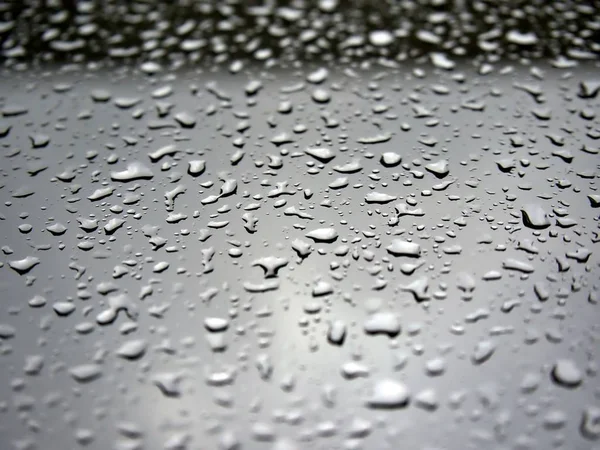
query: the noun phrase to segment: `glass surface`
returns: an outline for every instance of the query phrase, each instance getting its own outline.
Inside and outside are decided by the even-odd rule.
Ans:
[[[0,449],[217,449],[224,450],[365,449],[541,449],[590,450],[600,448],[600,247],[599,3],[595,2],[391,1],[63,1],[0,2],[2,81],[0,85],[0,234]]]

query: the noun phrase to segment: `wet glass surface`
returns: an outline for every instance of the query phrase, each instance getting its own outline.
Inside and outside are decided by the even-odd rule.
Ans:
[[[318,2],[62,2],[0,3],[3,69],[0,87],[1,204],[0,324],[0,449],[424,449],[597,449],[600,444],[600,384],[598,374],[600,320],[599,137],[598,4],[590,2],[379,2],[322,0]]]

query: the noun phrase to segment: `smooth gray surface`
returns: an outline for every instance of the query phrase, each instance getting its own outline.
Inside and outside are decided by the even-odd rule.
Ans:
[[[63,70],[4,72],[1,88],[2,123],[11,127],[3,139],[1,228],[3,250],[1,320],[5,337],[1,339],[1,448],[79,449],[90,433],[88,448],[191,448],[273,448],[458,449],[475,448],[592,449],[597,444],[580,430],[585,408],[598,407],[598,213],[586,196],[598,194],[598,98],[580,99],[580,81],[597,79],[598,68],[592,62],[563,70],[540,64],[499,63],[485,76],[465,64],[448,73],[430,66],[347,70],[336,66],[320,86],[305,81],[316,66],[299,71],[250,69],[238,74],[184,70],[151,78],[132,70],[107,71]],[[410,393],[410,405],[386,410],[368,407],[371,388],[384,378],[403,382]],[[398,337],[365,334],[364,327],[373,311],[393,312],[402,327]],[[558,360],[569,360],[581,377],[580,386],[570,389],[553,381],[551,373]],[[532,203],[548,212],[550,227],[538,231],[524,226],[521,209]],[[152,180],[111,181],[111,172],[122,171],[135,160],[152,170]],[[205,330],[206,317],[227,318],[226,351],[211,351],[216,334]],[[97,318],[118,295],[128,295],[130,317],[122,310],[112,324],[98,325]],[[392,256],[386,249],[397,238],[419,243],[421,257]],[[134,362],[115,355],[124,343],[142,338],[147,353]],[[87,383],[77,382],[70,373],[74,366],[97,363],[102,375]],[[265,257],[284,258],[287,264],[271,279],[254,262]],[[344,321],[348,332],[342,347],[326,340],[330,321]],[[305,233],[329,226],[338,232],[336,243],[312,243]],[[401,287],[426,277],[428,301],[419,302]],[[592,253],[585,263],[566,257],[570,268],[560,273],[556,259],[584,247]],[[389,224],[405,199],[413,199],[423,216],[402,215],[394,226]],[[318,146],[332,149],[336,157],[323,165],[304,151]],[[434,412],[419,406],[419,393],[432,388],[440,404]],[[225,180],[237,180],[237,191],[210,204],[201,201],[220,192]],[[8,263],[32,256],[40,263],[21,276]],[[446,158],[450,174],[439,180],[424,166]],[[167,243],[155,251],[141,229],[152,226]],[[235,375],[227,386],[215,387],[207,381],[211,374],[228,371]],[[492,344],[496,349],[485,363],[473,362],[476,346]],[[175,376],[178,397],[167,397],[155,383]],[[311,243],[312,252],[302,261],[291,247],[296,238]],[[387,204],[367,204],[364,197],[376,191],[398,197]],[[346,380],[341,369],[351,361],[364,366],[362,376]],[[386,151],[402,155],[400,166],[384,168],[379,157]],[[172,144],[179,152],[153,163],[148,154]],[[183,129],[174,118],[184,110],[196,117],[195,128]],[[195,178],[186,173],[190,160],[205,160],[206,172]],[[31,355],[41,355],[44,364],[37,375],[23,369]],[[256,233],[248,233],[242,216],[255,204]],[[530,275],[502,267],[511,259],[532,266]],[[333,168],[354,160],[361,162],[357,173],[341,174]],[[459,287],[466,273],[475,281],[470,301]],[[316,298],[311,294],[319,282],[330,283],[333,293]],[[248,284],[278,283],[270,292],[248,292]],[[108,236],[103,227],[113,218],[125,220],[123,226]],[[243,92],[250,80],[262,80],[262,89],[254,96]],[[104,187],[115,188],[109,196],[92,202],[87,196]],[[97,218],[98,230],[81,230],[79,218]],[[63,301],[76,307],[64,318],[52,308]],[[107,103],[92,100],[91,92],[102,88],[111,94]],[[331,100],[323,105],[312,99],[319,88],[330,92]],[[183,186],[171,209],[165,202],[165,192]],[[361,139],[389,133],[389,141],[365,145]],[[230,162],[240,138],[244,157],[236,166]],[[541,303],[533,288],[542,282],[550,297]],[[127,110],[114,105],[123,97],[140,99]],[[403,263],[422,263],[411,276],[400,272]],[[289,206],[312,216],[311,220],[284,214]],[[13,104],[26,107],[24,115],[5,117]],[[100,284],[112,283],[116,290],[106,295],[97,292]],[[334,190],[327,186],[345,176],[349,186]],[[293,104],[289,115],[276,111],[282,100]],[[48,146],[31,148],[41,134],[49,136]],[[36,295],[48,301],[36,309],[27,304]],[[279,146],[271,141],[285,132],[291,141]],[[157,100],[157,89],[170,86],[172,94]],[[561,215],[576,222],[568,228],[556,224]],[[53,235],[47,227],[61,223],[65,234]],[[125,197],[139,194],[139,202],[125,206]],[[166,222],[173,213],[185,215],[179,223]],[[484,281],[490,270],[499,272],[499,280]],[[443,366],[444,374],[432,376],[432,366]],[[169,263],[162,273],[153,270],[159,262]],[[271,371],[256,368],[268,358]],[[279,183],[289,194],[274,196]],[[523,251],[527,239],[538,252]],[[23,223],[33,226],[27,234],[18,229]],[[209,224],[224,221],[224,227],[212,230]],[[126,269],[122,276],[114,278],[115,267]],[[306,132],[294,133],[296,125],[306,125]],[[157,106],[170,112],[159,119]]]

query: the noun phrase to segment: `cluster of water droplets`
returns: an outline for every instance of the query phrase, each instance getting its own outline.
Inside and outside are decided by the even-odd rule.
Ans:
[[[144,58],[144,72],[155,73],[166,67],[207,60],[226,64],[234,71],[240,71],[249,60],[272,65],[290,65],[309,60],[367,61],[380,58],[390,64],[418,57],[430,59],[437,67],[454,68],[455,58],[479,54],[490,63],[501,57],[555,57],[558,61],[595,59],[600,49],[598,44],[599,28],[597,4],[567,0],[549,2],[539,1],[518,4],[480,0],[472,2],[450,0],[402,1],[333,0],[269,2],[222,1],[186,1],[166,2],[155,0],[122,2],[114,0],[100,1],[49,0],[42,2],[0,2],[0,32],[3,58],[17,64],[33,60],[45,61],[64,60],[79,62],[108,58],[119,61]]]
[[[152,11],[147,3],[107,6],[103,14],[131,8],[122,21],[150,23],[135,42],[126,28],[109,40],[92,1],[49,15],[41,59],[63,52],[76,56],[88,48],[113,58],[149,56],[132,69],[103,71],[72,65],[7,82],[0,104],[2,262],[0,284],[5,300],[0,318],[0,372],[6,385],[0,407],[12,429],[0,425],[16,448],[43,448],[45,434],[70,425],[75,444],[123,449],[146,448],[248,448],[396,448],[400,440],[412,448],[448,448],[448,441],[466,433],[463,448],[586,448],[600,438],[600,411],[597,384],[599,275],[599,79],[596,71],[573,71],[576,59],[588,58],[597,49],[586,33],[566,39],[577,48],[549,63],[514,64],[492,58],[463,71],[451,60],[473,41],[444,45],[456,36],[446,26],[452,13],[434,12],[446,2],[432,2],[422,29],[385,28],[375,14],[373,29],[357,30],[336,1],[323,0],[314,7],[248,7],[243,20],[253,20],[257,31],[277,36],[277,47],[321,55],[334,44],[342,56],[397,55],[410,35],[433,46],[426,64],[401,68],[383,61],[376,72],[355,66],[307,65],[293,73],[265,72],[229,59],[242,50],[265,62],[280,55],[256,36],[237,37],[239,1],[215,7],[199,2],[207,21],[165,19],[167,5]],[[477,44],[498,57],[496,39],[539,53],[536,30],[519,31],[526,15],[519,11]],[[171,48],[193,60],[208,48],[229,68],[170,73],[158,60]],[[3,21],[4,55],[12,66],[30,50],[18,23],[39,10],[26,7],[22,16]],[[568,22],[580,17],[597,26],[587,6],[558,15]],[[487,24],[505,7],[483,6]],[[309,26],[312,11],[321,11],[323,22]],[[63,27],[70,15],[88,17]],[[460,15],[460,26],[469,29],[470,17]],[[284,34],[271,16],[288,24]],[[401,8],[414,12],[416,5],[406,1]]]

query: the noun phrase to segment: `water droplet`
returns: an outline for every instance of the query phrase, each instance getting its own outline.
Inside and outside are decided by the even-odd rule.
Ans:
[[[401,329],[400,321],[396,314],[389,312],[376,312],[366,319],[363,326],[364,330],[367,334],[385,334],[392,338],[396,336],[400,333]]]
[[[419,244],[402,240],[403,239],[394,239],[390,245],[386,247],[388,253],[394,256],[398,256],[419,257],[421,253],[421,249]]]
[[[569,359],[560,359],[555,362],[551,372],[551,377],[555,383],[563,387],[574,388],[580,385],[583,381],[583,374],[575,363],[575,362]]]
[[[596,440],[600,439],[600,408],[593,406],[589,406],[584,409],[580,425],[580,430],[583,437],[590,440]]]
[[[311,239],[316,242],[331,243],[336,241],[338,237],[338,232],[333,228],[321,228],[308,232],[305,236]]]
[[[550,222],[548,217],[546,213],[542,207],[536,204],[527,204],[521,209],[523,224],[528,227],[534,229],[544,229],[550,226]]]
[[[102,376],[102,368],[97,364],[84,364],[75,366],[68,370],[73,379],[80,383],[88,383],[94,381]]]
[[[385,30],[376,30],[369,33],[369,42],[373,45],[378,47],[387,46],[391,44],[394,40],[394,36],[389,31]]]
[[[490,359],[496,349],[496,345],[492,341],[484,340],[478,342],[472,355],[471,359],[474,364],[482,364]]]
[[[142,357],[145,353],[148,345],[146,340],[142,339],[135,339],[124,342],[116,351],[116,354],[120,357],[124,359],[131,360],[136,360]]]
[[[388,167],[394,167],[398,165],[402,160],[402,156],[396,153],[392,152],[384,152],[381,156],[380,161],[383,166]]]
[[[328,148],[306,148],[305,153],[320,161],[321,162],[326,163],[332,160],[335,156],[335,152]]]
[[[27,274],[29,272],[36,266],[41,262],[38,257],[28,256],[22,259],[10,261],[8,263],[9,267],[21,275]]]
[[[142,179],[147,180],[152,179],[154,175],[150,169],[141,162],[136,161],[128,164],[125,170],[121,171],[111,172],[111,179],[114,181],[122,181],[127,182]]]
[[[407,387],[402,383],[398,381],[390,379],[383,379],[375,382],[372,388],[372,393],[367,402],[370,407],[377,408],[394,408],[405,407],[408,403],[410,399],[410,393]]]

